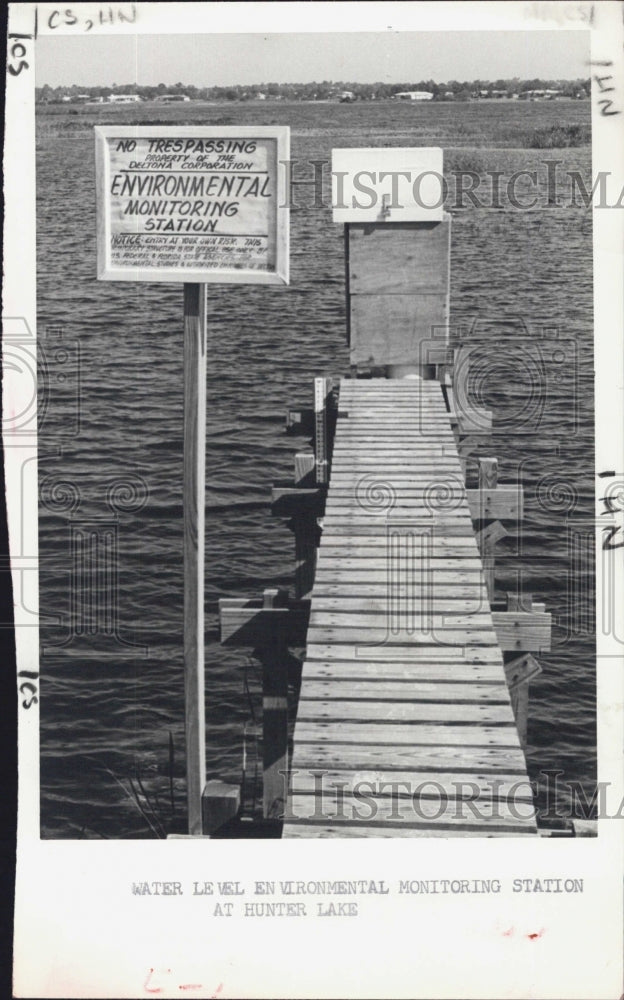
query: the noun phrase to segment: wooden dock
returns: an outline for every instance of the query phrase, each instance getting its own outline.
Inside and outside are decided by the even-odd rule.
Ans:
[[[439,381],[418,378],[394,379],[342,379],[321,539],[310,605],[307,644],[295,729],[284,837],[521,836],[537,834],[533,800],[508,686],[502,651],[545,648],[539,629],[550,631],[543,609],[492,612],[475,527],[475,490],[467,492],[450,413]],[[538,641],[525,640],[537,631]]]

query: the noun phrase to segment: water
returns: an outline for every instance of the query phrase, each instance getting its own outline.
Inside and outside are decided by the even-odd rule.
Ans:
[[[42,630],[41,769],[42,836],[49,837],[147,837],[184,821],[182,610],[182,287],[96,281],[95,196],[92,124],[122,123],[288,124],[299,177],[313,177],[303,160],[328,159],[335,146],[441,144],[447,161],[506,171],[537,168],[548,157],[590,178],[590,149],[514,150],[519,131],[556,122],[589,122],[588,103],[535,104],[500,102],[413,108],[385,103],[377,105],[266,105],[59,109],[40,115],[37,164],[39,336],[42,344],[40,459],[41,612],[48,623]],[[522,536],[501,542],[496,581],[501,594],[521,583],[554,613],[553,652],[539,657],[544,671],[531,685],[527,762],[545,803],[543,769],[562,771],[561,781],[578,782],[589,797],[595,777],[595,683],[590,550],[582,540],[582,520],[593,515],[593,415],[591,213],[582,208],[495,209],[453,207],[451,310],[454,334],[476,346],[474,392],[494,414],[494,433],[478,451],[499,456],[499,480],[522,479],[526,490]],[[285,524],[269,515],[271,483],[292,478],[293,456],[303,441],[284,436],[285,407],[311,405],[313,376],[347,372],[343,229],[332,223],[330,209],[314,208],[312,187],[296,189],[301,210],[291,216],[291,283],[288,287],[216,286],[211,287],[208,373],[206,583],[206,700],[208,777],[240,779],[244,725],[261,717],[257,667],[244,650],[224,650],[217,641],[217,598],[258,596],[264,587],[293,586],[294,541]],[[118,559],[118,636],[71,636],[72,540],[107,530]],[[247,788],[251,796],[255,763],[253,736],[247,735]],[[571,801],[564,788],[559,804]],[[558,335],[562,353],[552,349]]]

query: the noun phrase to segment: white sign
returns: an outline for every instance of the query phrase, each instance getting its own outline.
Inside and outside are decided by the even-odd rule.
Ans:
[[[95,127],[98,225],[98,278],[105,280],[195,282],[288,283],[288,214],[284,162],[289,158],[289,129],[285,127],[125,127]]]
[[[332,202],[334,223],[441,221],[444,213],[443,154],[441,148],[349,148],[332,150]]]

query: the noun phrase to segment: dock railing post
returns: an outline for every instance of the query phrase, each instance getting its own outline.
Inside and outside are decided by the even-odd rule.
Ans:
[[[206,361],[207,315],[207,285],[198,283],[184,283],[184,451],[183,508],[184,532],[184,645],[185,723],[188,831],[192,835],[202,835],[202,798],[206,776],[205,753],[204,654],[204,560],[205,526]]]
[[[495,558],[494,551],[495,543],[487,536],[483,541],[482,552],[482,558],[484,577],[490,602],[494,600],[495,586]],[[478,463],[478,487],[480,491],[490,488],[496,488],[498,480],[498,460],[494,458],[479,458]]]
[[[262,679],[263,803],[263,818],[268,819],[278,819],[283,816],[286,800],[286,781],[288,762],[288,669],[286,644],[280,636],[279,629],[275,630],[274,641],[270,644],[254,650],[254,655],[260,660],[262,667]],[[279,590],[267,589],[263,595],[263,607],[267,609],[274,607],[279,594]]]
[[[499,520],[495,520],[480,530],[477,537],[481,553],[484,577],[490,604],[494,601],[495,591],[495,547],[497,542],[508,533]],[[485,496],[487,490],[496,489],[498,482],[498,460],[494,458],[478,458],[478,487],[481,498]],[[481,511],[483,516],[486,511]]]
[[[295,597],[300,598],[308,596],[312,588],[314,579],[319,531],[315,515],[305,512],[297,512],[291,517],[290,525],[294,534],[295,544]],[[315,455],[309,451],[295,454],[295,470],[294,479],[295,485],[300,485],[306,482],[311,475],[315,473],[316,465]]]
[[[329,478],[329,465],[331,446],[331,423],[334,416],[333,410],[330,406],[332,381],[329,377],[319,376],[314,379],[313,437],[314,452],[296,452],[294,470],[294,485],[302,487],[313,483],[326,488]],[[304,598],[309,596],[314,580],[317,548],[320,540],[320,531],[316,512],[302,509],[294,512],[289,523],[295,537],[295,597]]]
[[[529,681],[541,673],[541,664],[528,652],[505,663],[505,671],[511,699],[511,704],[521,745],[526,750],[529,706]],[[526,593],[519,594],[507,593],[507,609],[511,612],[531,612],[533,605],[532,594]]]

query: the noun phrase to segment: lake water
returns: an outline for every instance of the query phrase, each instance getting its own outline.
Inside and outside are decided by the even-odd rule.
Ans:
[[[41,817],[44,837],[147,837],[159,830],[156,813],[169,830],[185,819],[182,630],[182,287],[170,285],[97,282],[93,124],[289,124],[297,176],[312,178],[311,160],[329,160],[333,146],[442,145],[447,166],[484,171],[538,170],[539,204],[530,210],[452,205],[451,323],[454,336],[476,347],[476,395],[494,414],[494,431],[477,452],[499,456],[499,481],[522,479],[526,493],[522,535],[502,541],[496,574],[498,591],[514,590],[520,572],[523,588],[553,611],[553,650],[540,658],[544,672],[530,684],[528,771],[540,786],[539,803],[546,804],[545,770],[561,772],[559,782],[578,782],[590,797],[596,770],[593,556],[584,533],[593,513],[592,214],[582,206],[545,207],[545,160],[559,160],[558,171],[578,170],[589,184],[590,149],[515,149],[524,133],[540,125],[590,123],[588,102],[521,103],[502,101],[412,107],[388,103],[352,105],[250,104],[58,109],[38,114],[38,326],[40,342],[40,442],[41,644]],[[247,812],[255,812],[253,721],[261,719],[258,669],[243,650],[224,650],[217,641],[217,598],[259,596],[264,587],[293,586],[294,540],[284,523],[269,514],[271,483],[291,478],[294,454],[303,443],[283,433],[286,406],[311,405],[313,376],[347,373],[343,234],[328,208],[313,207],[313,188],[298,187],[291,219],[291,284],[287,287],[211,286],[207,400],[206,699],[208,777],[239,780],[247,724]],[[100,576],[117,595],[106,634],[75,635],[70,627],[84,595],[77,574],[79,545],[106,535],[111,564]],[[527,203],[530,179],[523,178],[516,189]],[[561,789],[559,805],[570,802],[570,790]]]

